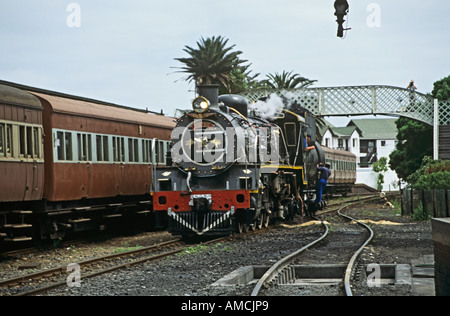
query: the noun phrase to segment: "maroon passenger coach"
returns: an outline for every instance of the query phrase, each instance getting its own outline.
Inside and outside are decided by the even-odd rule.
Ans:
[[[0,82],[0,133],[0,171],[3,177],[0,187],[0,242],[29,240],[33,237],[40,239],[62,237],[69,233],[92,229],[103,229],[114,221],[124,224],[127,216],[147,216],[152,209],[150,191],[153,168],[157,165],[164,165],[171,131],[174,126],[173,118],[99,101],[4,82]]]

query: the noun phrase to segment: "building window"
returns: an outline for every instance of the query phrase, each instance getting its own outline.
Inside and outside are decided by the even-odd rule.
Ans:
[[[371,153],[374,149],[376,147],[375,145],[375,141],[371,140],[361,140],[360,147],[360,152],[363,153]]]

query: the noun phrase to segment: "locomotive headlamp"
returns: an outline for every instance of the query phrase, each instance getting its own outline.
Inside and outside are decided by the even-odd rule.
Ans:
[[[209,108],[210,105],[208,100],[206,98],[202,97],[197,97],[197,98],[193,100],[193,110],[198,113],[202,113],[206,112]]]

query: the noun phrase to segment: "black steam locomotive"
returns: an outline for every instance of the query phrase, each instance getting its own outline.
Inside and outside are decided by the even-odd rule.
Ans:
[[[173,234],[184,235],[227,234],[266,227],[273,218],[289,219],[296,215],[315,211],[317,206],[314,201],[317,176],[316,166],[320,163],[326,164],[325,150],[315,140],[316,130],[315,117],[308,112],[291,111],[281,107],[277,110],[265,112],[261,109],[268,104],[268,100],[250,105],[244,97],[236,95],[226,95],[218,96],[218,86],[212,85],[198,86],[198,96],[193,102],[193,111],[189,111],[179,118],[175,128],[172,132],[172,145],[167,165],[156,169],[156,173],[153,177],[153,205],[155,211],[167,211],[169,218],[169,229]],[[312,135],[312,143],[306,144],[306,134]],[[308,145],[310,150],[306,151]]]

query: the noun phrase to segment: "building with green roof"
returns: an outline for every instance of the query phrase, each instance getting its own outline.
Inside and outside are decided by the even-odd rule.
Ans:
[[[397,119],[386,118],[380,119],[375,118],[371,119],[353,119],[344,127],[335,127],[330,124],[325,128],[321,130],[322,138],[322,145],[330,148],[350,151],[356,155],[358,164],[357,173],[357,183],[363,183],[375,188],[377,186],[376,182],[377,176],[372,170],[373,163],[377,162],[379,158],[384,157],[389,158],[390,153],[395,150],[396,144],[397,128],[395,123]],[[399,180],[395,172],[389,169],[385,174],[385,179],[384,190],[393,190]]]

